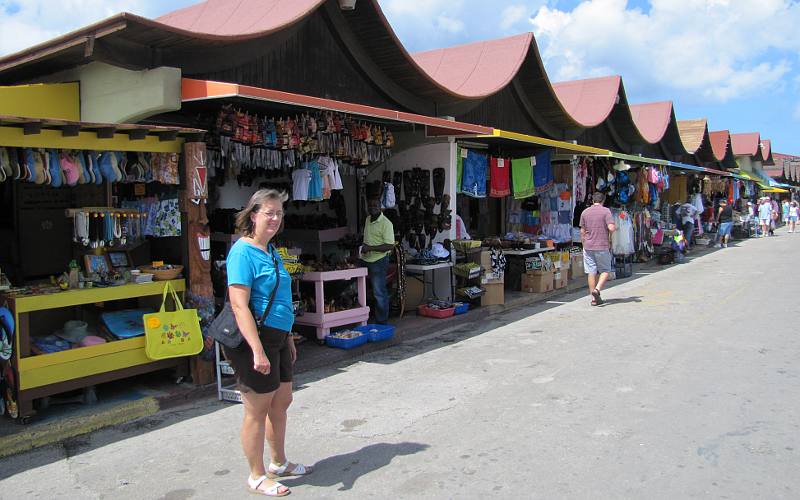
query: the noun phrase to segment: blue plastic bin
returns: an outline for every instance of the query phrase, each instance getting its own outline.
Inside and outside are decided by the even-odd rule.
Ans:
[[[368,335],[362,335],[358,337],[350,339],[342,339],[333,337],[329,335],[325,337],[326,345],[333,347],[344,349],[351,349],[362,345],[368,342]]]
[[[468,312],[469,308],[469,303],[464,303],[456,302],[458,303],[454,303],[455,308],[454,313],[454,315],[459,315]]]
[[[393,337],[395,331],[395,327],[391,325],[369,324],[367,325],[355,327],[354,330],[362,332],[367,336],[370,342],[377,342],[389,340]]]

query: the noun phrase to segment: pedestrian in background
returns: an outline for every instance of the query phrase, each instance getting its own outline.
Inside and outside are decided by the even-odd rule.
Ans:
[[[725,199],[721,199],[719,202],[719,206],[716,218],[719,225],[717,234],[720,239],[720,244],[721,248],[727,248],[731,233],[733,224],[733,212],[732,207],[730,207]]]
[[[601,291],[612,270],[612,262],[613,258],[610,249],[610,236],[616,229],[611,212],[608,208],[604,207],[605,195],[601,192],[595,192],[592,197],[593,205],[582,212],[580,219],[580,233],[583,246],[584,268],[587,275],[588,283],[591,299],[591,305],[595,306],[602,304]]]
[[[694,242],[694,236],[695,218],[698,212],[697,208],[692,204],[690,198],[687,202],[681,205],[678,212],[681,218],[682,228],[687,245],[687,252]]]
[[[777,223],[780,215],[779,210],[779,206],[776,200],[768,197],[768,200],[771,206],[770,224],[769,233],[770,236],[774,236],[774,231],[777,226]]]
[[[771,222],[772,210],[771,204],[767,198],[761,198],[759,203],[758,210],[758,215],[761,232],[760,237],[766,237],[768,233]]]
[[[782,202],[782,220],[783,224],[787,224],[788,220],[790,204],[788,200],[784,199]]]
[[[798,205],[797,201],[791,201],[789,208],[788,217],[789,233],[795,232],[796,224],[798,220],[798,216],[800,216],[800,209]]]

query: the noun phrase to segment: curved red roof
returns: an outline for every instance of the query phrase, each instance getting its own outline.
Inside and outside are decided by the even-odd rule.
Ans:
[[[569,115],[582,126],[588,128],[599,125],[608,118],[618,100],[621,83],[621,76],[602,77],[554,83],[553,88],[560,102]]]
[[[505,38],[474,43],[417,53],[411,55],[416,63],[433,79],[451,91],[462,96],[474,98],[484,97],[497,92],[510,83],[519,71],[527,55],[533,40],[533,33],[525,33],[520,35]]]
[[[635,123],[641,134],[650,144],[654,144],[662,140],[666,133],[669,125],[674,116],[672,102],[668,101],[630,105],[631,114]]]
[[[755,133],[749,133],[731,134],[731,141],[733,149],[733,153],[738,156],[756,156],[759,150],[760,136],[756,131]]]
[[[716,159],[720,161],[729,153],[733,154],[731,143],[731,136],[728,130],[724,130],[720,131],[715,131],[709,132],[709,136],[713,152]]]
[[[302,19],[322,5],[326,0],[294,0],[290,1],[280,0],[208,0],[169,13],[156,19],[158,23],[199,35],[218,37],[237,37],[235,38],[262,36],[282,29]]]
[[[774,165],[774,160],[772,156],[771,145],[771,141],[768,139],[763,139],[760,144],[761,150],[761,154],[765,165]]]

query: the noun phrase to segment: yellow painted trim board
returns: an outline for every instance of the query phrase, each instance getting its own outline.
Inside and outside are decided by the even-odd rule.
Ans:
[[[23,128],[2,126],[0,130],[0,146],[87,150],[110,151],[120,151],[174,153],[181,153],[184,138],[179,137],[171,141],[162,141],[157,137],[149,135],[140,140],[131,140],[127,134],[115,133],[112,138],[106,139],[98,138],[95,132],[81,131],[77,136],[69,137],[64,137],[60,130],[43,129],[39,134],[24,135]]]
[[[54,444],[70,438],[90,433],[106,427],[124,424],[139,418],[151,416],[159,411],[159,404],[155,397],[146,397],[135,401],[128,401],[105,410],[89,414],[62,418],[54,421],[22,427],[20,432],[6,436],[0,437],[0,458],[6,457],[37,448]]]
[[[656,164],[665,166],[669,166],[669,162],[666,160],[650,158],[634,155],[632,155],[614,152],[609,152],[608,156],[612,158],[619,159],[644,163]]]
[[[148,283],[123,285],[114,287],[84,289],[72,290],[50,294],[16,297],[15,304],[17,313],[29,312],[116,300],[149,296],[162,294],[167,281],[155,281]],[[177,292],[184,291],[186,286],[184,279],[168,280]]]
[[[77,360],[25,371],[20,368],[19,381],[20,390],[25,390],[89,376],[153,362],[153,360],[148,358],[145,353],[145,348],[131,350],[90,358]]]
[[[38,355],[22,358],[19,361],[19,371],[25,372],[54,365],[62,364],[85,359],[110,355],[116,353],[130,350],[143,349],[145,346],[145,340],[143,336],[133,338],[113,341],[98,345],[92,346],[75,348],[54,353]]]
[[[493,135],[478,135],[477,138],[501,138],[534,144],[566,150],[578,153],[582,153],[596,155],[607,155],[610,153],[608,150],[589,146],[585,146],[562,141],[554,140],[536,136],[497,129],[493,129]]]
[[[37,118],[52,118],[75,121],[80,121],[80,86],[78,82],[65,83],[37,84],[12,86],[0,86],[0,109],[4,114]]]

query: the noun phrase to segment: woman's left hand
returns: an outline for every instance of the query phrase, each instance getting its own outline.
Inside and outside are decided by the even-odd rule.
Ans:
[[[296,347],[294,343],[294,341],[290,333],[287,341],[289,345],[290,354],[291,360],[292,365],[294,365],[296,361],[297,357],[297,352]]]

